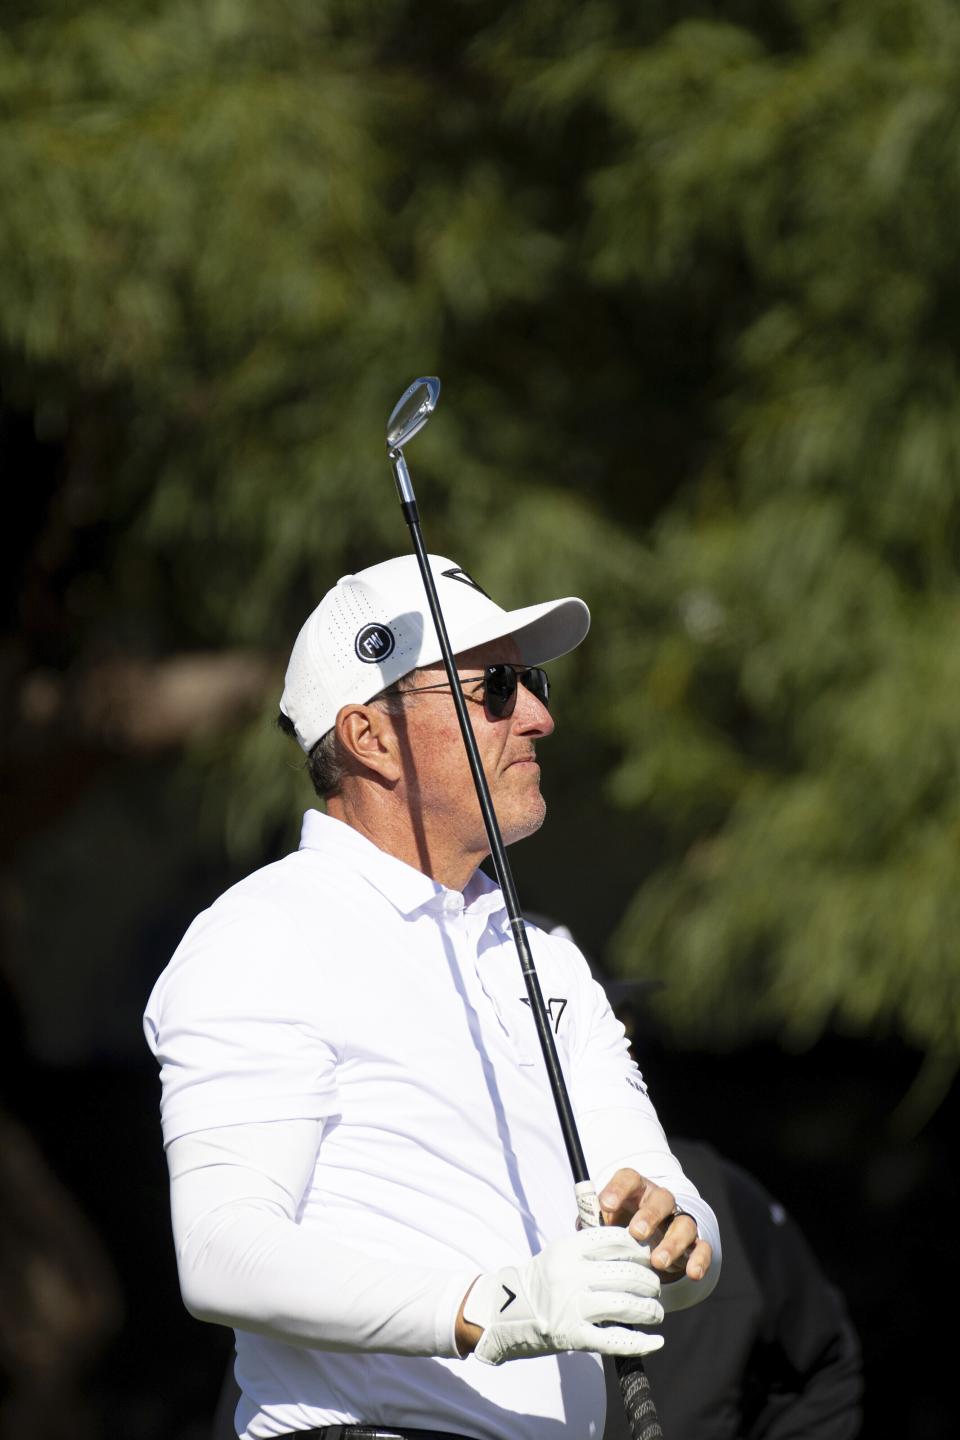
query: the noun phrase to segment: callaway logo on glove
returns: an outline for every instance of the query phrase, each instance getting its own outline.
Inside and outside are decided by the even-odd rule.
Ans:
[[[650,1250],[618,1226],[580,1230],[573,1235],[553,1242],[521,1267],[508,1266],[477,1278],[463,1305],[464,1319],[484,1330],[474,1352],[483,1363],[498,1364],[511,1359],[576,1350],[619,1356],[645,1355],[663,1346],[663,1338],[626,1327],[661,1324],[664,1312],[659,1300],[660,1279],[650,1267]]]

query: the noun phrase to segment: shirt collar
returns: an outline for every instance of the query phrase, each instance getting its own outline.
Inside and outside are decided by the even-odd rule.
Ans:
[[[344,822],[312,809],[304,814],[299,848],[324,854],[334,858],[362,877],[388,899],[402,915],[410,916],[419,909],[445,911],[445,898],[456,893],[379,847]],[[494,915],[505,910],[502,894],[498,886],[478,869],[465,888],[462,896],[464,913]]]

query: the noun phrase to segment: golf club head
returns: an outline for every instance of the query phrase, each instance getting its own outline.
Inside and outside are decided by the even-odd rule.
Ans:
[[[441,387],[440,379],[434,377],[419,377],[407,388],[392,411],[387,425],[386,440],[388,451],[402,450],[406,443],[424,427],[436,407]]]

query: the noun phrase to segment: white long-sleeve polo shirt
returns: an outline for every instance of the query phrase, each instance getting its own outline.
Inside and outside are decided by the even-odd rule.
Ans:
[[[184,1297],[195,1313],[233,1325],[237,1331],[238,1431],[249,1438],[356,1420],[452,1430],[482,1440],[550,1440],[603,1434],[604,1384],[599,1358],[581,1352],[490,1367],[457,1357],[453,1334],[458,1304],[476,1273],[524,1260],[575,1225],[576,1211],[569,1167],[500,890],[479,871],[461,895],[387,854],[342,823],[310,810],[297,852],[250,875],[196,919],[154,989],[145,1014],[145,1034],[162,1067],[162,1129],[170,1166],[175,1239]],[[599,1185],[625,1164],[672,1190],[720,1256],[715,1219],[671,1154],[618,1022],[575,945],[530,927],[531,944],[591,1174]],[[700,1300],[713,1287],[710,1276],[699,1287],[684,1279],[663,1288],[669,1310]]]

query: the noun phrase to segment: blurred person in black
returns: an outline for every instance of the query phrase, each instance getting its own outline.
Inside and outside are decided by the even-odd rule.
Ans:
[[[840,1294],[829,1282],[798,1225],[755,1178],[703,1143],[669,1136],[672,1150],[697,1187],[708,1185],[724,1245],[724,1267],[710,1301],[690,1313],[667,1317],[664,1348],[645,1360],[665,1436],[670,1440],[853,1440],[861,1428],[862,1368],[860,1346]],[[628,1440],[615,1406],[610,1406],[605,1440]],[[690,1357],[696,1356],[697,1385],[690,1385]]]

